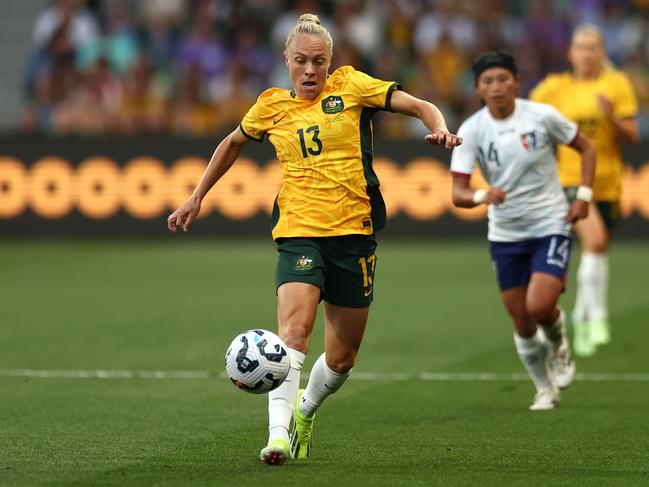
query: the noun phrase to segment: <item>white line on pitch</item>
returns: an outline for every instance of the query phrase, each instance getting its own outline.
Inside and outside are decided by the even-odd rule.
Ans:
[[[56,370],[14,369],[0,369],[0,377],[45,378],[94,379],[194,379],[227,378],[224,372],[217,373],[208,371],[194,370],[164,371],[160,370]],[[393,372],[382,373],[357,371],[351,375],[351,379],[363,381],[407,381],[411,380],[459,382],[466,381],[502,381],[506,382],[517,381],[528,381],[529,377],[523,373],[477,373],[473,372],[463,373],[424,372],[418,374]],[[649,382],[649,373],[577,373],[576,380],[586,382]]]
[[[207,379],[213,377],[213,374],[208,371],[178,371],[144,370],[140,371],[124,370],[45,370],[23,369],[0,369],[0,376],[9,377],[40,378],[105,379]]]

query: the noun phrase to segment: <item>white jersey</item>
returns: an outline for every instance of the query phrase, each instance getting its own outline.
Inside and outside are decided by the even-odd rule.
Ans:
[[[577,125],[564,117],[554,108],[545,104],[517,98],[514,112],[506,119],[501,120],[493,118],[486,107],[475,113],[462,124],[457,133],[465,142],[453,150],[451,168],[452,174],[470,176],[477,161],[483,176],[490,186],[498,187],[506,193],[505,202],[499,205],[490,205],[488,212],[489,219],[488,240],[498,242],[510,242],[527,240],[555,234],[570,236],[570,225],[564,220],[568,210],[568,204],[559,182],[555,153],[557,144],[569,144],[576,138],[578,131]]]

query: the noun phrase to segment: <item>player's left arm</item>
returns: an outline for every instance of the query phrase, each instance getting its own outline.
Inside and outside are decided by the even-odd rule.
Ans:
[[[449,132],[442,114],[440,110],[433,104],[415,97],[403,91],[395,90],[391,96],[390,106],[392,111],[419,118],[427,128],[431,130],[431,134],[425,136],[425,140],[435,144],[441,145],[448,149],[451,149],[462,144],[462,138]]]
[[[592,200],[592,188],[595,174],[596,154],[595,149],[585,137],[578,133],[570,145],[573,148],[579,152],[581,156],[581,183],[578,189],[575,201],[572,203],[566,216],[566,221],[573,223],[588,216],[588,212],[589,204]]]
[[[639,132],[637,119],[634,117],[616,117],[614,103],[603,94],[598,94],[597,99],[599,104],[606,117],[612,124],[618,137],[628,143],[635,144],[639,143]]]

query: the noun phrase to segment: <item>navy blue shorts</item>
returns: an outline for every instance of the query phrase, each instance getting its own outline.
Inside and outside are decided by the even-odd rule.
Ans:
[[[572,239],[562,235],[551,235],[546,237],[516,242],[490,242],[490,251],[500,290],[504,291],[516,287],[524,286],[528,284],[532,273],[537,272],[549,274],[555,276],[564,282],[567,275]]]

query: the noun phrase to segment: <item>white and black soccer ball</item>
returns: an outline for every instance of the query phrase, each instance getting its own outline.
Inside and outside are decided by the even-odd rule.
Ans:
[[[269,331],[260,329],[254,329],[242,333],[233,340],[228,349],[225,356],[225,365],[227,374],[230,379],[239,389],[256,394],[266,393],[276,388],[285,380],[290,368],[290,358],[286,344],[275,334]]]

